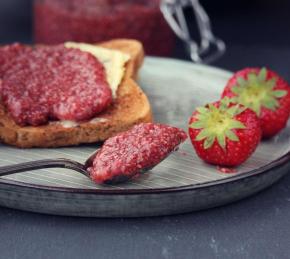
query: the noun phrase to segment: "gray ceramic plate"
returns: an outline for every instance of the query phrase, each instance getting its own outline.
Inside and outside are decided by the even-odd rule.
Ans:
[[[252,157],[233,174],[224,174],[218,171],[216,167],[207,165],[198,159],[193,150],[189,141],[182,145],[179,151],[173,154],[150,172],[131,182],[116,186],[98,186],[91,182],[83,176],[71,171],[59,169],[39,170],[1,178],[0,183],[0,205],[25,210],[44,213],[63,215],[102,217],[121,217],[162,215],[189,212],[221,205],[249,196],[269,186],[286,174],[290,167],[290,124],[288,128],[271,141],[263,142]],[[187,129],[187,121],[194,108],[199,105],[218,99],[222,89],[231,73],[218,69],[175,60],[155,58],[147,58],[139,79],[140,84],[148,95],[152,105],[156,121],[173,125]],[[86,146],[70,148],[48,149],[36,149],[22,150],[5,146],[0,146],[0,165],[4,165],[38,159],[66,157],[82,162],[95,150],[96,146]]]

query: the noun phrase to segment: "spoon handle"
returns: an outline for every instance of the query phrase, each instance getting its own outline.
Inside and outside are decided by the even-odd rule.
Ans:
[[[4,176],[22,172],[35,170],[49,168],[65,168],[80,172],[81,173],[86,175],[87,176],[88,174],[82,164],[72,160],[64,159],[48,159],[44,160],[41,160],[22,163],[6,166],[4,166],[0,167],[0,176]]]

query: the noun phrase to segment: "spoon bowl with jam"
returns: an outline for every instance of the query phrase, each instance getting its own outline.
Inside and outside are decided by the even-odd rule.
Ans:
[[[34,161],[23,163],[0,167],[0,176],[4,176],[22,172],[47,168],[64,168],[76,171],[86,176],[98,184],[116,184],[127,181],[153,168],[178,148],[180,144],[186,140],[187,134],[181,129],[161,124],[147,123],[142,123],[125,132],[119,134],[105,141],[102,147],[90,156],[84,164],[71,160],[63,158],[55,159],[49,159]]]

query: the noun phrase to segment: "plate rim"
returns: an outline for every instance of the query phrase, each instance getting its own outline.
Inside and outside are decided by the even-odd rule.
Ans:
[[[287,153],[280,157],[263,166],[250,171],[234,175],[228,177],[223,179],[219,179],[203,183],[193,184],[175,187],[139,189],[83,189],[79,188],[59,187],[21,182],[16,180],[12,180],[1,178],[0,181],[0,185],[8,185],[14,187],[25,188],[42,191],[46,191],[62,193],[82,194],[99,195],[129,195],[152,194],[172,193],[179,192],[188,191],[220,185],[225,184],[230,182],[231,183],[249,178],[259,175],[280,167],[284,165],[290,164],[290,150]],[[202,67],[205,69],[229,75],[233,72],[224,69],[212,66],[201,64],[195,64],[189,61],[171,58],[155,57],[150,56],[146,56],[146,60],[161,60],[173,62],[177,62],[192,66],[198,67]]]
[[[0,184],[3,184],[16,187],[23,187],[36,190],[45,191],[57,192],[64,193],[81,194],[100,195],[130,195],[151,194],[174,193],[176,192],[189,191],[215,186],[247,179],[262,174],[266,173],[276,168],[278,168],[284,165],[290,164],[290,151],[284,155],[268,164],[259,168],[243,173],[235,175],[222,179],[215,180],[204,183],[187,185],[176,187],[159,188],[137,189],[121,189],[123,190],[115,189],[83,189],[79,188],[57,187],[42,185],[27,183],[20,182],[15,180],[1,179]]]

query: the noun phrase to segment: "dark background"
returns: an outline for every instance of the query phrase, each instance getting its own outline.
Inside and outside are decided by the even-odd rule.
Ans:
[[[228,50],[226,54],[222,59],[215,63],[215,65],[229,69],[235,70],[250,65],[266,65],[265,61],[270,53],[266,53],[273,48],[278,48],[282,51],[287,50],[290,46],[290,0],[285,0],[200,0],[204,6],[212,20],[214,32],[227,43]],[[0,43],[7,43],[16,41],[29,42],[33,41],[32,24],[33,20],[32,9],[32,0],[0,0]],[[277,58],[273,56],[273,61],[272,68],[278,70],[283,76],[287,77],[290,70],[283,67],[276,62],[281,59],[287,59],[290,55],[284,56],[280,51]],[[179,43],[175,52],[175,57],[186,59],[186,53]],[[261,56],[260,60],[255,60],[252,54]],[[235,64],[231,61],[235,59]]]
[[[288,0],[221,0],[217,1],[209,0],[201,0],[201,2],[214,22],[214,29],[217,34],[226,41],[229,45],[236,44],[260,45],[267,46],[278,45],[286,47],[290,45],[289,20],[289,12],[290,4]],[[0,0],[0,42],[20,41],[30,42],[32,38],[32,0]]]
[[[127,258],[248,258],[252,259],[259,258],[263,259],[272,258],[290,258],[290,176],[287,176],[276,185],[255,196],[237,203],[211,210],[176,216],[140,219],[95,219],[60,217],[35,214],[0,208],[0,258]],[[258,66],[267,65],[290,81],[290,1],[284,0],[253,0],[230,0],[201,0],[212,19],[215,34],[224,39],[228,47],[227,54],[213,65],[231,70],[235,70],[248,66]],[[7,43],[15,41],[32,42],[32,27],[31,2],[27,0],[0,0],[0,43]],[[176,49],[174,56],[180,58],[187,58],[184,50],[179,42]]]

